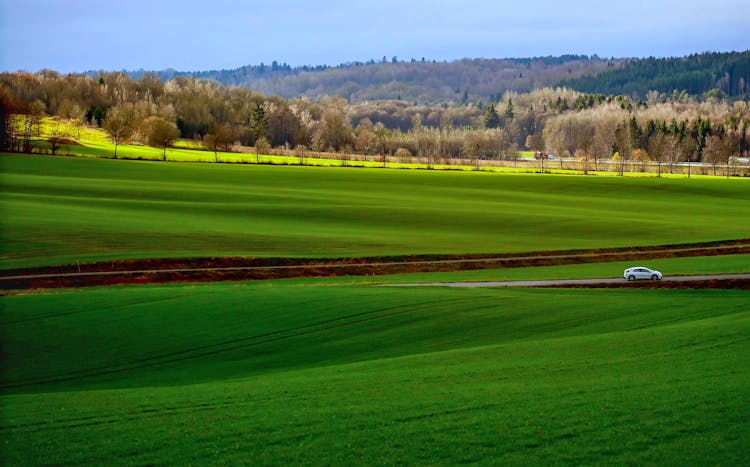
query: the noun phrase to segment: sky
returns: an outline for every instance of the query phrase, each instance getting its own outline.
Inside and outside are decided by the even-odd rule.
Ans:
[[[378,0],[365,2],[338,0],[268,0],[264,1],[192,0],[0,0],[0,71],[53,69],[64,73],[94,70],[160,70],[171,68],[183,71],[226,69],[275,61],[293,66],[333,64],[386,58],[444,60],[467,58],[498,58],[580,54],[614,57],[680,56],[707,51],[738,51],[750,49],[750,0],[567,0],[497,0]]]

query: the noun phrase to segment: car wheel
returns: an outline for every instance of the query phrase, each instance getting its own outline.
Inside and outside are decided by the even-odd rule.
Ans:
[[[628,278],[629,281],[633,281],[635,280],[635,276],[633,275],[629,275]]]
[[[651,276],[651,279],[654,280],[660,280],[658,276],[658,275],[655,274]]]

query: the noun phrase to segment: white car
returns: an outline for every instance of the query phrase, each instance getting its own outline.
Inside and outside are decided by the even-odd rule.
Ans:
[[[661,272],[644,267],[637,266],[629,268],[624,271],[623,277],[630,281],[641,279],[660,280],[662,279],[662,274]]]

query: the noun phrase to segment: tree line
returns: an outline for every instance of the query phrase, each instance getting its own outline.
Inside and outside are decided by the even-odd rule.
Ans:
[[[104,127],[115,145],[136,141],[166,150],[176,137],[200,141],[206,149],[228,151],[235,145],[252,146],[262,152],[276,147],[330,152],[428,157],[506,159],[518,157],[518,150],[545,152],[564,157],[599,159],[727,162],[730,157],[747,156],[750,146],[748,102],[727,100],[717,93],[699,96],[651,91],[642,99],[547,87],[523,93],[508,91],[493,99],[434,105],[418,105],[401,100],[350,102],[340,97],[324,97],[317,101],[264,95],[242,87],[224,86],[212,81],[182,75],[165,82],[152,72],[133,80],[124,73],[102,73],[96,77],[45,70],[37,73],[0,73],[0,108],[3,124],[1,135],[4,150],[29,150],[31,138],[43,115],[68,119],[80,128],[87,125]],[[54,134],[50,144],[59,142]]]

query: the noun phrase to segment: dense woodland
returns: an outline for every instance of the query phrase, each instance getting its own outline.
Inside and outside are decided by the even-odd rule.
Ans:
[[[200,140],[207,149],[229,150],[234,146],[305,148],[320,151],[408,156],[506,159],[517,157],[517,150],[544,151],[565,157],[638,160],[727,162],[732,157],[747,156],[750,149],[750,108],[746,99],[729,98],[719,87],[702,94],[649,91],[641,100],[625,95],[585,93],[562,87],[545,87],[522,93],[508,91],[491,99],[423,105],[404,100],[354,101],[326,96],[318,100],[264,95],[244,87],[221,85],[215,81],[181,75],[164,82],[156,73],[145,73],[136,80],[123,73],[101,73],[96,77],[76,74],[64,75],[48,70],[35,73],[0,73],[0,97],[2,116],[2,145],[5,150],[29,150],[29,140],[39,131],[41,116],[56,116],[83,125],[101,126],[109,132],[115,145],[133,141],[165,148],[177,137]],[[52,135],[56,138],[73,138],[77,135]]]
[[[563,81],[559,85],[590,93],[619,94],[632,96],[645,97],[649,91],[655,90],[661,93],[684,92],[694,95],[698,95],[714,90],[724,96],[744,96],[750,93],[750,51],[743,52],[695,54],[687,57],[673,58],[651,58],[631,60],[620,67],[595,74]]]
[[[617,67],[622,61],[575,55],[556,57],[541,57],[522,59],[466,59],[449,62],[437,62],[422,58],[403,61],[395,57],[341,64],[335,67],[323,66],[292,67],[285,63],[273,62],[269,65],[244,66],[236,69],[195,72],[160,71],[155,73],[164,81],[183,76],[214,80],[221,84],[247,87],[265,95],[279,95],[286,98],[303,97],[316,101],[326,96],[339,96],[353,103],[377,100],[403,100],[417,104],[434,105],[444,103],[463,103],[480,100],[485,101],[500,99],[506,91],[527,92],[537,88],[554,85],[562,80],[584,76]],[[146,72],[127,72],[131,78],[140,79]],[[100,72],[87,72],[90,77],[97,78]]]
[[[684,91],[692,95],[701,95],[714,89],[730,97],[747,95],[750,91],[750,51],[725,53],[705,53],[676,58],[604,59],[597,56],[571,55],[514,59],[467,59],[449,62],[438,62],[422,59],[399,60],[395,57],[329,66],[310,66],[294,67],[274,61],[269,65],[244,66],[236,69],[194,72],[160,71],[155,73],[165,82],[179,76],[189,76],[213,80],[221,84],[246,87],[267,95],[279,95],[286,98],[303,97],[316,101],[327,95],[340,96],[353,103],[375,100],[403,100],[417,104],[465,103],[471,101],[498,101],[508,90],[522,93],[545,87],[564,87],[587,93],[626,95],[636,99],[644,99],[650,90],[668,93]],[[132,79],[144,77],[145,71],[126,72]],[[97,78],[101,72],[87,72],[90,77]]]

